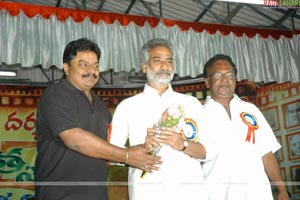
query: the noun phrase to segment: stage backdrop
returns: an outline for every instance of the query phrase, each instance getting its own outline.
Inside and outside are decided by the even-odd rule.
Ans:
[[[36,152],[36,106],[45,86],[18,86],[0,85],[0,192],[0,200],[25,200],[34,197],[34,172]],[[300,83],[294,84],[290,83],[276,84],[256,89],[255,83],[244,81],[240,81],[237,86],[236,93],[245,100],[254,103],[260,107],[269,121],[279,141],[283,147],[276,155],[280,165],[282,174],[285,180],[289,182],[299,181],[300,159],[299,146],[297,152],[297,145],[300,146],[300,122],[296,120],[300,117],[300,101]],[[109,166],[108,185],[110,200],[128,200],[127,185],[127,167],[117,166]],[[119,102],[142,91],[143,85],[133,88],[94,88],[95,93],[102,98],[112,113]],[[174,90],[183,93],[197,97],[202,104],[206,96],[209,95],[203,83],[190,83],[182,85],[174,85]],[[292,184],[287,187],[294,199],[300,199],[300,188]]]
[[[300,200],[300,83],[293,83],[288,82],[280,84],[275,84],[264,87],[257,90],[257,106],[261,109],[272,128],[279,142],[281,143],[282,147],[275,155],[279,163],[281,173],[288,186],[288,190],[292,196],[292,200]]]

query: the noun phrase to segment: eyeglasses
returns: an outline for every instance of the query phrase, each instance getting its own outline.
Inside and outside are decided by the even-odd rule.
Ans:
[[[91,67],[95,70],[99,70],[99,63],[95,63],[91,64],[87,62],[81,61],[78,62],[78,67],[82,68],[83,69],[89,69],[87,68]]]
[[[208,76],[208,78],[212,78],[216,80],[219,80],[224,78],[225,76],[226,78],[227,79],[231,80],[235,79],[235,74],[232,72],[223,73],[219,72],[215,72],[214,74]]]

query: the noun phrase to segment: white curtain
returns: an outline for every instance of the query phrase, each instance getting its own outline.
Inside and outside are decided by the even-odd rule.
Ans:
[[[54,65],[61,69],[62,64],[62,54],[66,44],[70,41],[82,37],[87,37],[97,42],[102,52],[102,56],[100,60],[100,71],[106,71],[112,68],[115,72],[124,71],[130,71],[133,69],[140,72],[139,54],[139,50],[143,44],[148,40],[157,37],[169,39],[175,45],[175,72],[181,76],[189,76],[194,77],[203,73],[203,66],[208,59],[218,53],[223,53],[231,56],[238,68],[238,80],[246,79],[250,81],[258,82],[263,81],[268,82],[272,81],[283,82],[287,81],[300,82],[300,46],[299,35],[294,35],[291,39],[283,36],[277,40],[270,37],[266,39],[257,34],[254,38],[249,38],[245,35],[241,37],[237,37],[232,33],[226,36],[218,32],[214,34],[209,34],[205,31],[200,33],[194,32],[192,28],[188,31],[182,31],[176,26],[168,27],[161,23],[153,29],[147,22],[142,27],[132,23],[126,26],[121,26],[117,20],[112,24],[107,24],[102,21],[97,24],[92,23],[87,17],[83,22],[78,23],[69,18],[64,22],[57,20],[55,14],[48,19],[44,19],[39,15],[29,18],[22,13],[16,16],[11,16],[4,8],[0,12],[0,23],[1,27],[0,32],[0,63],[13,64],[19,63],[24,67],[29,67],[40,64],[45,68]]]

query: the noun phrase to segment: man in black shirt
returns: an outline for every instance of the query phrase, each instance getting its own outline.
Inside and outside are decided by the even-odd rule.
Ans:
[[[97,82],[100,74],[99,69],[100,50],[97,44],[85,38],[82,38],[71,42],[66,46],[63,56],[63,62],[64,78],[58,83],[54,83],[45,90],[39,102],[37,114],[37,135],[38,141],[35,179],[36,183],[36,199],[41,200],[108,200],[106,185],[107,169],[107,160],[113,160],[119,162],[123,162],[135,167],[142,169],[147,164],[149,172],[158,169],[155,165],[160,163],[159,157],[149,155],[146,148],[142,145],[129,148],[128,149],[120,148],[110,144],[106,141],[108,128],[111,121],[111,114],[104,104],[96,94],[90,90]]]

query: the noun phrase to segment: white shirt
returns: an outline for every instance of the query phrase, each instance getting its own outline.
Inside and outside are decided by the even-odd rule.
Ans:
[[[142,170],[130,167],[128,176],[129,186],[129,197],[131,200],[164,199],[180,200],[185,199],[206,199],[206,191],[204,188],[204,179],[201,165],[199,160],[190,157],[182,152],[173,149],[169,146],[163,146],[158,154],[162,157],[163,164],[159,166],[161,170],[155,171],[151,174],[147,173],[143,178],[140,177]],[[143,92],[127,99],[123,100],[117,107],[114,114],[112,124],[112,131],[110,139],[111,143],[120,147],[124,147],[128,138],[131,146],[144,143],[147,132],[147,128],[152,127],[160,118],[163,112],[170,106],[176,104],[181,104],[184,108],[186,117],[193,119],[197,124],[198,128],[203,124],[200,122],[203,109],[201,103],[194,97],[174,92],[171,87],[160,96],[156,90],[146,84]],[[198,140],[200,141],[201,134]]]
[[[269,200],[273,200],[272,194],[268,178],[265,172],[262,160],[262,156],[271,151],[274,153],[281,147],[277,141],[271,128],[258,108],[253,104],[243,101],[235,95],[230,104],[231,120],[223,106],[219,103],[208,97],[204,106],[204,114],[206,122],[204,138],[214,141],[217,158],[203,164],[207,183],[209,188],[209,195],[211,200],[254,200],[258,199]],[[257,122],[258,127],[254,131],[254,135],[251,128],[253,124],[249,126],[243,121],[244,115],[240,116],[243,111],[246,116],[254,117],[254,122]],[[249,141],[246,141],[248,130],[251,137]],[[253,144],[253,135],[256,141]]]

